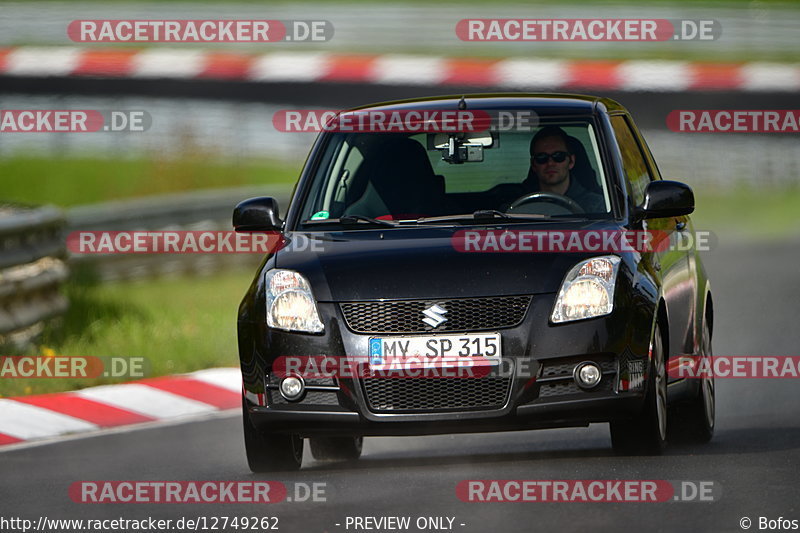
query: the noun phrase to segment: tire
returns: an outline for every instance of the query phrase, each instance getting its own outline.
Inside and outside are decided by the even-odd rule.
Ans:
[[[660,327],[656,324],[652,344],[652,355],[650,371],[648,377],[646,394],[642,412],[633,420],[617,421],[609,423],[613,449],[619,455],[660,455],[666,446],[667,426],[667,380],[664,347]]]
[[[321,461],[349,461],[356,460],[361,456],[363,445],[363,437],[318,437],[310,438],[309,441],[311,452],[314,459]]]
[[[695,398],[687,402],[680,403],[671,408],[669,414],[670,433],[669,438],[671,442],[687,444],[701,444],[709,442],[713,437],[715,426],[715,386],[713,372],[709,375],[702,377],[698,389],[698,393]],[[712,351],[710,329],[706,320],[704,320],[703,327],[701,353],[702,357],[709,359],[706,368],[714,368],[711,364]]]
[[[298,470],[301,466],[303,453],[303,439],[293,434],[268,434],[258,431],[252,423],[248,414],[245,400],[243,398],[243,424],[245,447],[248,465],[252,472],[257,473]]]

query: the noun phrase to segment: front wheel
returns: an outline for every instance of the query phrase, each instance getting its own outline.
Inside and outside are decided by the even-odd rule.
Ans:
[[[658,455],[662,453],[666,444],[667,424],[667,380],[664,350],[660,327],[656,325],[651,346],[651,365],[648,377],[645,403],[642,412],[633,420],[610,422],[610,430],[613,448],[615,452],[621,455]]]
[[[269,434],[259,431],[251,422],[247,409],[245,400],[243,398],[243,423],[245,447],[248,465],[252,472],[257,473],[298,470],[301,466],[303,453],[303,439],[293,434]]]
[[[704,372],[700,380],[697,396],[688,402],[678,404],[670,408],[670,440],[677,443],[698,444],[709,442],[713,437],[715,425],[715,386],[713,372]],[[702,338],[701,355],[703,368],[709,369],[713,368],[712,363],[711,335],[708,323],[704,319]]]

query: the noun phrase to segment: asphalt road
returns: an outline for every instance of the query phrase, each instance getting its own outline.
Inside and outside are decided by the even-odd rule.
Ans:
[[[345,527],[347,516],[412,516],[439,516],[454,517],[454,530],[466,532],[545,531],[617,531],[634,529],[649,531],[741,531],[740,518],[750,517],[753,530],[758,530],[758,517],[800,519],[797,478],[800,470],[800,385],[796,380],[718,380],[718,427],[714,441],[703,447],[670,447],[664,456],[627,458],[612,455],[606,424],[580,429],[476,435],[366,439],[363,459],[351,464],[314,462],[308,452],[301,472],[274,476],[253,476],[246,468],[238,413],[219,419],[82,439],[0,453],[0,517],[47,518],[171,518],[207,516],[277,516],[280,532],[355,531]],[[796,279],[799,243],[739,245],[726,240],[722,248],[706,255],[713,285],[716,311],[715,353],[729,355],[798,355],[796,316],[800,285]],[[621,503],[463,503],[456,497],[455,486],[464,479],[573,479],[648,479],[714,481],[719,489],[715,502]],[[292,494],[294,483],[326,483],[326,502],[259,504],[117,504],[95,505],[74,503],[67,494],[70,483],[83,480],[267,480],[284,481]]]

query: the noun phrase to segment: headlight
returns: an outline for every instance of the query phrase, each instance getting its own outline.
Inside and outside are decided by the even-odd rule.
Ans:
[[[265,277],[266,285],[266,301],[267,323],[269,327],[290,331],[298,331],[312,333],[319,333],[323,331],[324,327],[319,317],[315,300],[307,280],[299,272],[275,269],[268,272]]]
[[[601,256],[580,262],[572,268],[565,278],[559,291],[551,317],[552,323],[560,323],[606,315],[612,312],[614,292],[617,274],[619,268],[620,258],[616,256]]]

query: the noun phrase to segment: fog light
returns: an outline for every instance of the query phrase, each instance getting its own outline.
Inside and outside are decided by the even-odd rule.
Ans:
[[[601,369],[594,362],[585,362],[576,366],[573,375],[575,382],[580,388],[589,389],[596,387],[599,383],[602,377]]]
[[[279,387],[281,395],[288,401],[296,401],[304,394],[304,384],[301,378],[293,376],[289,376],[282,380]]]

